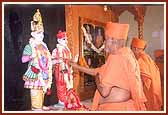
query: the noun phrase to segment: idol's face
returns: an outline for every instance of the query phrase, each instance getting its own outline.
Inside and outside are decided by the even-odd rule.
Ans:
[[[67,37],[63,37],[65,38],[58,39],[58,43],[63,46],[67,46],[68,42]]]
[[[44,35],[44,34],[41,30],[40,32],[36,31],[35,32],[31,32],[31,35],[38,41],[43,41]]]

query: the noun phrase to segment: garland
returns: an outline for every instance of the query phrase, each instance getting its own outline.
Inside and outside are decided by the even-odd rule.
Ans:
[[[92,49],[99,54],[100,52],[101,54],[101,52],[104,48],[105,46],[103,42],[103,44],[100,48],[96,48],[90,40],[87,33],[85,28],[82,26],[81,28],[83,31],[84,35],[86,39],[87,40],[85,41],[91,45],[91,49]]]
[[[43,91],[45,92],[48,90],[46,89],[51,87],[52,79],[52,64],[51,55],[48,49],[46,44],[43,42],[38,43],[40,42],[34,39],[35,38],[30,38],[29,43],[32,48],[32,53],[36,53],[37,55],[36,59],[35,57],[33,61],[35,62],[33,63],[38,63],[38,64],[36,68],[40,68],[44,71],[48,72],[48,79],[44,80],[42,77],[39,78],[42,83],[44,87],[43,86]],[[45,52],[43,49],[43,54],[44,52],[43,56],[45,55],[46,60],[46,64],[44,66],[42,63],[43,60],[41,60],[41,50],[40,50],[37,48],[35,47],[39,44],[40,45],[42,45],[42,47],[45,47]],[[46,86],[46,80],[48,81],[48,83]]]

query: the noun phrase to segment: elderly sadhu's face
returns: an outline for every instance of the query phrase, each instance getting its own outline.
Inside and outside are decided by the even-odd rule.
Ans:
[[[108,53],[116,54],[119,46],[119,44],[118,40],[114,39],[109,39],[111,38],[105,40],[105,52]]]
[[[131,50],[132,50],[136,57],[140,57],[139,56],[143,50],[142,48],[139,48],[131,46]]]

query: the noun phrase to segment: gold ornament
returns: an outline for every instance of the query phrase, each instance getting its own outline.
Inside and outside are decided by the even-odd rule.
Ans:
[[[41,14],[38,8],[37,10],[33,17],[33,21],[31,21],[31,30],[33,31],[44,32],[44,29],[42,19]]]

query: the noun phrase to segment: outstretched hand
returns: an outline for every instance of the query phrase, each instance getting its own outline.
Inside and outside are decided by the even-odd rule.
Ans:
[[[74,55],[76,56],[72,59],[68,60],[68,63],[73,66],[73,65],[77,65],[78,60],[79,56],[80,55]]]
[[[79,65],[75,62],[71,60],[68,61],[68,62],[73,68],[74,66],[74,68],[78,66]]]

